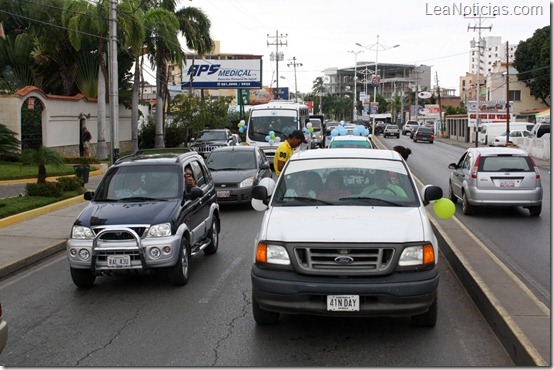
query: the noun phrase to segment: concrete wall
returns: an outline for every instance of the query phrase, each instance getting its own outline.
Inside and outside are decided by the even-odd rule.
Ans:
[[[27,87],[12,95],[0,95],[0,122],[16,133],[21,141],[21,108],[28,98],[32,97],[39,100],[44,108],[42,114],[42,146],[55,149],[65,156],[79,156],[80,132],[80,116],[84,120],[84,124],[92,134],[91,147],[91,156],[95,156],[98,137],[97,108],[96,100],[87,98],[82,95],[71,97],[44,94],[41,90],[34,87]],[[119,108],[119,142],[120,152],[130,151],[131,147],[131,110],[125,109],[120,103]],[[111,146],[111,135],[109,110],[109,103],[106,108],[107,116],[105,120],[105,136],[109,151]]]

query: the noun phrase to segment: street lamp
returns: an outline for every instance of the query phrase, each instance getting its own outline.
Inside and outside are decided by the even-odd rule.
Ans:
[[[363,50],[357,51],[356,52],[352,50],[347,52],[351,53],[355,55],[354,77],[354,98],[353,117],[353,121],[354,123],[357,119],[357,105],[358,101],[357,96],[357,55],[360,53],[364,52]]]
[[[375,75],[373,99],[373,103],[374,103],[372,108],[373,112],[373,116],[372,135],[375,136],[375,125],[376,103],[376,92],[377,84],[379,83],[380,79],[378,75],[378,55],[379,47],[383,51],[401,46],[397,44],[391,47],[383,45],[379,43],[379,35],[377,35],[377,42],[368,46],[364,46],[357,42],[356,45],[372,51],[376,51],[375,70]]]

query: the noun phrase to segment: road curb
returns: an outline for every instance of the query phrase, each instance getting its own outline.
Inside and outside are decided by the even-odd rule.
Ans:
[[[24,212],[11,216],[0,219],[0,228],[6,227],[47,213],[72,205],[79,203],[84,201],[83,195],[79,195],[72,198],[70,198],[47,205],[36,209]]]
[[[25,183],[32,183],[37,181],[37,178],[28,178],[24,179],[18,179],[4,180],[0,180],[0,185],[18,184]],[[89,173],[89,177],[103,174],[105,172],[102,165],[99,170],[91,171]],[[61,177],[65,177],[76,176],[73,174],[71,175],[52,176],[45,179],[48,181],[54,181]]]
[[[56,253],[64,249],[66,245],[66,240],[52,245],[37,252],[23,259],[17,261],[5,266],[0,267],[0,279],[12,274],[33,264],[39,262],[47,257]]]

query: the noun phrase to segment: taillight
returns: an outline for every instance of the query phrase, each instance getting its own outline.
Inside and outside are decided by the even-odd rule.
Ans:
[[[536,176],[536,179],[540,179],[540,174],[539,170],[532,157],[528,157],[530,158],[534,168]]]
[[[477,178],[478,167],[480,159],[480,155],[477,156],[479,157],[477,157],[473,167],[471,170],[471,177],[473,178]]]

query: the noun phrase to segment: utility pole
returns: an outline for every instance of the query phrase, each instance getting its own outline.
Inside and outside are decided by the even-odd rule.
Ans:
[[[294,57],[292,58],[293,62],[292,63],[288,63],[287,66],[289,67],[292,65],[294,68],[295,87],[295,102],[298,102],[298,96],[297,81],[296,68],[297,66],[300,67],[304,64],[300,63],[297,63],[296,61],[296,57]]]
[[[352,50],[347,52],[351,53],[355,55],[354,77],[354,98],[353,117],[353,121],[357,121],[357,105],[358,101],[357,96],[357,56],[358,54],[363,52],[363,50],[358,51],[356,52]]]
[[[110,66],[109,70],[110,90],[110,110],[111,132],[111,165],[119,158],[119,140],[118,127],[119,119],[118,115],[119,111],[118,100],[118,72],[117,49],[117,14],[116,10],[117,2],[116,0],[110,0],[109,21],[109,54]]]
[[[444,137],[444,129],[442,117],[442,108],[441,99],[439,82],[438,77],[438,72],[436,72],[436,76],[437,90],[438,95],[439,113],[439,119],[441,131],[441,137]]]
[[[479,115],[480,103],[480,80],[481,58],[481,50],[482,46],[481,31],[483,29],[488,29],[489,31],[492,29],[492,25],[487,27],[482,26],[482,18],[496,18],[494,17],[482,17],[480,13],[478,17],[467,17],[470,19],[478,19],[478,26],[468,26],[468,32],[471,28],[473,31],[478,30],[478,55],[477,78],[477,93],[476,110],[475,133],[475,147],[478,147],[478,131],[480,127],[480,119]]]
[[[267,33],[267,37],[271,39],[275,39],[276,40],[272,43],[271,44],[268,40],[267,42],[267,46],[270,46],[275,45],[276,47],[275,59],[276,63],[276,87],[277,95],[276,99],[274,93],[274,99],[277,100],[279,99],[279,62],[280,60],[284,60],[284,54],[282,57],[279,53],[279,46],[288,46],[286,41],[281,41],[282,38],[284,38],[288,37],[288,34],[283,35],[279,35],[277,30],[275,36],[271,36]]]
[[[413,72],[416,76],[415,79],[416,83],[415,98],[415,121],[419,123],[418,120],[419,110],[418,93],[419,93],[418,89],[419,81],[420,79],[419,74],[423,73],[422,71],[415,69],[414,68]]]
[[[510,135],[510,117],[509,96],[509,44],[507,40],[506,45],[506,116],[507,114],[506,123],[506,146],[508,146]]]

